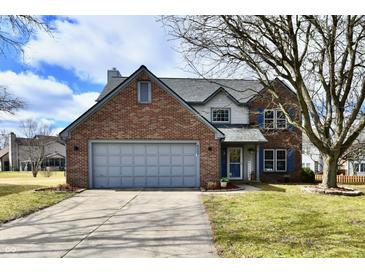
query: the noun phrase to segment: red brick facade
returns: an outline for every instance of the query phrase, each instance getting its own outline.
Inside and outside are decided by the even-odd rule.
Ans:
[[[283,182],[287,179],[291,182],[299,182],[302,162],[302,135],[301,131],[289,125],[288,129],[265,129],[261,127],[260,130],[268,141],[268,142],[260,146],[264,149],[279,149],[294,150],[294,170],[290,172],[269,172],[261,171],[260,176],[261,181],[266,182]],[[258,122],[259,109],[272,109],[278,108],[277,102],[281,102],[285,107],[285,109],[293,114],[292,118],[298,121],[300,118],[298,107],[298,103],[295,95],[293,93],[280,83],[275,85],[275,89],[279,96],[279,101],[273,100],[272,95],[268,92],[263,92],[260,94],[250,102],[250,124],[254,127],[259,127]],[[289,175],[289,179],[284,177]]]
[[[175,98],[160,86],[158,82],[152,81],[152,100],[151,104],[142,104],[138,103],[137,92],[137,81],[142,80],[150,80],[148,74],[143,71],[123,89],[80,124],[71,129],[67,142],[67,183],[81,187],[88,187],[88,144],[89,140],[176,140],[192,140],[199,141],[200,145],[200,179],[202,187],[210,180],[217,180],[219,177],[219,164],[220,140],[215,138],[215,133],[207,125],[197,118]]]

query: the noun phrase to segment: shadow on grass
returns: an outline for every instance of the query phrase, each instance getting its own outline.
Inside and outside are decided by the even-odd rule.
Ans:
[[[254,186],[259,188],[264,191],[268,191],[281,192],[286,192],[286,189],[281,187],[276,186],[269,184],[255,184]]]
[[[0,184],[0,197],[1,197],[5,196],[22,192],[27,191],[33,190],[42,187],[38,185],[20,185],[4,184]]]

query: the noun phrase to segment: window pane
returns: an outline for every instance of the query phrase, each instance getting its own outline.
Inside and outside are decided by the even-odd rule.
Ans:
[[[229,122],[229,109],[214,109],[213,112],[213,122]]]
[[[274,164],[273,166],[273,161],[266,161],[265,159],[264,165],[264,169],[267,171],[273,171],[274,169],[273,170]]]
[[[277,171],[285,171],[286,169],[286,165],[285,161],[280,161],[282,160],[278,161],[277,162]]]
[[[285,150],[277,150],[277,160],[285,160]]]
[[[277,112],[277,118],[280,119],[285,119],[285,116],[283,112],[279,110]]]
[[[149,102],[149,91],[150,93],[149,87],[149,83],[145,83],[141,82],[140,84],[139,82],[139,96],[140,102]]]
[[[359,170],[359,165],[360,164],[356,163],[354,165],[354,171],[358,172]]]
[[[265,111],[265,119],[274,119],[274,111]]]
[[[360,168],[360,172],[365,172],[365,163],[361,163]]]
[[[265,160],[273,160],[274,158],[274,154],[272,150],[265,150],[264,153],[265,155],[264,156]]]

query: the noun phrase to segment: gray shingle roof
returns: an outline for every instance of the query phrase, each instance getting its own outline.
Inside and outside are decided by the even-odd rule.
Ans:
[[[229,128],[219,128],[220,131],[224,133],[225,137],[224,142],[252,142],[256,143],[267,142],[267,140],[260,131],[259,129],[253,128],[248,128],[244,127],[240,128],[235,128],[231,127]]]
[[[192,103],[201,103],[203,102],[216,91],[220,88],[223,88],[240,103],[245,103],[247,102],[260,91],[262,90],[263,86],[256,80],[226,79],[211,79],[187,78],[158,78],[168,86],[187,102]],[[108,94],[116,87],[124,81],[127,77],[113,77],[109,83],[107,83],[97,100],[99,101]]]

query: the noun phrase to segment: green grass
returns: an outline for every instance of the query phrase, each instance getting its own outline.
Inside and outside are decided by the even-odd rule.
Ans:
[[[60,184],[66,182],[62,172],[53,173],[51,177],[45,177],[39,174],[37,178],[33,178],[31,172],[0,172],[0,223],[8,221],[28,214],[61,201],[73,195],[72,193],[60,192],[36,192],[33,190],[40,188]]]
[[[215,244],[219,255],[223,257],[337,257],[365,257],[365,196],[353,197],[330,196],[302,193],[299,185],[261,185],[262,191],[238,194],[216,195],[204,195],[203,199],[213,227]],[[355,188],[365,191],[365,186],[355,186]]]

